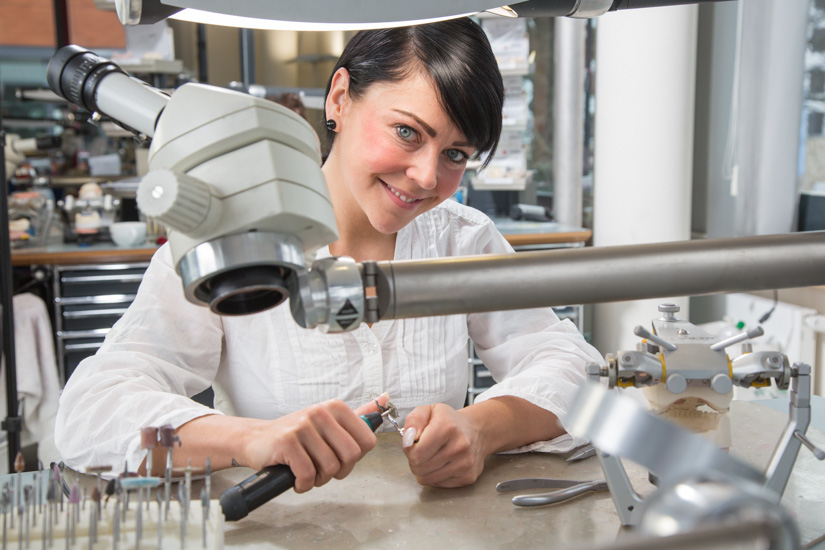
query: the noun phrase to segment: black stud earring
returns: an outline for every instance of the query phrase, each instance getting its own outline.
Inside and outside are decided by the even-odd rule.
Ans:
[[[336,122],[331,119],[326,121],[325,125],[328,130],[333,131],[336,129]]]

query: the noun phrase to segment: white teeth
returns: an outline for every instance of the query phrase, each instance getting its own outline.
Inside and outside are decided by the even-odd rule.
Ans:
[[[404,195],[400,193],[389,185],[387,185],[388,189],[389,189],[399,198],[403,201],[407,203],[411,203],[416,202],[421,199],[417,199],[409,198]]]

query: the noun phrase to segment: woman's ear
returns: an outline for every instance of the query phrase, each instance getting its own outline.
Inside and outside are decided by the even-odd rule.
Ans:
[[[349,101],[349,94],[348,94],[350,78],[347,69],[342,67],[338,69],[331,79],[330,91],[326,98],[325,105],[326,120],[335,120],[339,125],[341,122],[341,118]]]

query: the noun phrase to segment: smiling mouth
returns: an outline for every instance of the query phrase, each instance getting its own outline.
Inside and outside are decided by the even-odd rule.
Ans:
[[[413,203],[421,201],[422,199],[409,198],[384,182],[382,182],[387,188],[401,200],[406,203]]]

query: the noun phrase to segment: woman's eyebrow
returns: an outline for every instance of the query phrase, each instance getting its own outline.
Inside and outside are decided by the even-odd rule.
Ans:
[[[437,132],[433,128],[421,119],[416,115],[412,113],[403,110],[397,109],[391,109],[394,111],[409,117],[415,120],[418,124],[422,126],[426,133],[432,137],[437,137]]]
[[[437,136],[437,132],[430,126],[416,115],[412,113],[403,110],[397,109],[391,109],[394,111],[409,117],[415,120],[426,132],[429,135],[433,138]],[[455,142],[451,145],[462,147],[473,147],[472,143],[466,142]]]

